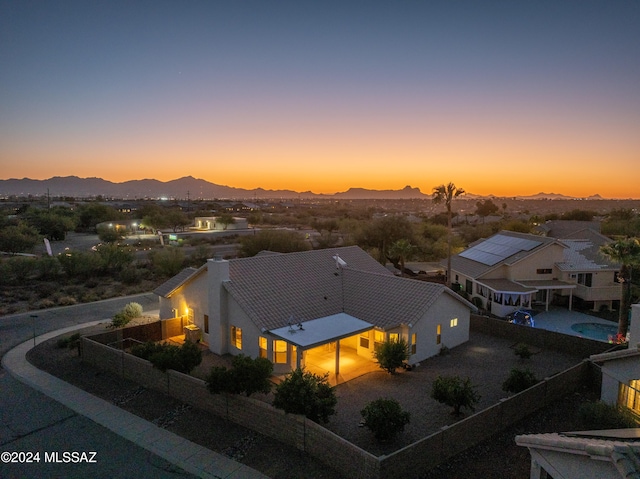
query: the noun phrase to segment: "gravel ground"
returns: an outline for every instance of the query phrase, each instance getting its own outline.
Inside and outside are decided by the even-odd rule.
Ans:
[[[436,376],[454,374],[471,378],[482,398],[478,410],[495,403],[507,395],[500,388],[512,367],[529,367],[539,379],[551,375],[577,363],[581,359],[560,353],[533,349],[535,354],[524,362],[514,355],[511,341],[472,332],[471,340],[466,344],[454,349],[447,355],[431,358],[412,371],[390,375],[382,371],[368,374],[337,387],[338,411],[326,427],[357,445],[377,455],[389,453],[456,421],[449,408],[430,399],[431,383]],[[27,356],[34,365],[140,416],[204,446],[233,458],[274,478],[315,478],[340,479],[342,475],[295,449],[153,391],[141,387],[135,383],[97,370],[79,361],[76,351],[58,348],[54,339],[35,347]],[[529,455],[526,449],[516,446],[513,439],[516,434],[576,430],[575,412],[580,402],[594,397],[589,392],[579,392],[549,408],[544,409],[488,441],[458,456],[444,465],[421,475],[418,470],[415,475],[431,479],[463,477],[529,477]],[[361,409],[369,402],[380,397],[394,397],[411,413],[411,422],[392,444],[381,446],[376,443],[368,430],[359,426]],[[205,364],[198,369],[203,372],[213,363],[224,363],[229,359],[207,354]],[[261,395],[257,398],[270,402],[271,395]]]

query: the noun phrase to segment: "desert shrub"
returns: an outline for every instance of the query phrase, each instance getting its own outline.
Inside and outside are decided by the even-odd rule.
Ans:
[[[453,408],[453,414],[457,416],[461,414],[461,408],[467,408],[474,412],[475,406],[480,401],[480,396],[474,389],[469,378],[463,380],[458,376],[438,376],[433,382],[431,397],[437,401]]]
[[[140,304],[135,302],[131,302],[131,303],[126,304],[122,311],[126,318],[133,319],[141,317],[143,312],[143,308]]]
[[[328,372],[323,377],[298,368],[286,377],[284,381],[277,385],[273,402],[273,406],[283,410],[287,413],[301,414],[315,422],[328,422],[330,416],[334,414],[337,401],[334,388],[328,383]]]
[[[409,358],[410,354],[406,340],[402,337],[397,340],[387,339],[374,351],[374,356],[380,367],[389,373],[394,374],[397,368],[401,367],[405,361]]]
[[[538,383],[538,381],[533,372],[528,369],[523,370],[515,368],[510,371],[508,378],[504,382],[502,386],[502,390],[513,393],[518,393],[531,387]]]
[[[614,429],[629,428],[636,428],[638,425],[632,414],[626,409],[621,408],[615,405],[611,405],[601,401],[594,402],[584,402],[579,408],[577,414],[583,428],[590,430]]]
[[[150,259],[154,269],[159,275],[166,277],[170,277],[175,275],[181,271],[185,262],[185,256],[183,250],[173,247],[168,247],[158,250],[152,250],[149,254],[149,259]]]
[[[99,255],[94,252],[69,252],[56,256],[61,265],[66,275],[70,278],[76,278],[83,279],[92,277],[101,270],[102,265],[102,261]]]
[[[514,351],[515,355],[521,358],[522,359],[528,359],[531,357],[532,353],[527,345],[523,343],[519,343],[515,346]]]
[[[390,441],[400,432],[404,430],[405,425],[409,423],[410,419],[410,413],[402,410],[400,404],[395,399],[385,399],[381,398],[370,402],[361,412],[365,427],[372,431],[376,440],[383,442]]]
[[[126,305],[123,309],[115,314],[109,327],[112,328],[120,328],[125,326],[133,319],[140,317],[142,314],[143,308],[139,303],[131,302]]]
[[[36,305],[36,309],[45,309],[54,307],[56,304],[53,300],[49,299],[41,299]]]
[[[13,278],[22,282],[38,276],[38,263],[34,258],[26,257],[11,257],[6,262],[9,267],[9,275]]]
[[[45,298],[49,297],[53,295],[58,291],[59,287],[59,283],[49,282],[40,283],[37,291],[37,296],[40,298]]]
[[[142,272],[135,267],[130,265],[120,270],[119,277],[122,282],[128,285],[131,285],[137,283],[141,280],[142,276]]]
[[[118,311],[113,317],[111,323],[109,327],[114,329],[123,327],[125,326],[129,323],[131,319],[126,317],[123,311]]]
[[[228,392],[236,394],[244,393],[247,397],[256,392],[268,393],[271,389],[271,383],[269,379],[273,371],[273,364],[267,358],[253,358],[241,354],[234,357],[232,361],[232,368],[213,367],[207,378],[207,387],[212,393],[217,394],[224,392]]]
[[[60,306],[66,306],[73,305],[77,304],[77,299],[71,296],[60,296],[57,300],[57,304]]]
[[[36,264],[37,270],[37,275],[39,279],[44,280],[51,280],[56,278],[62,274],[62,269],[60,263],[56,258],[49,256],[45,256],[39,259],[38,259]]]

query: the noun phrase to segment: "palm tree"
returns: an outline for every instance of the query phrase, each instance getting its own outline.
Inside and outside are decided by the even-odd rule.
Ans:
[[[415,251],[415,247],[406,239],[399,239],[391,245],[389,251],[389,255],[400,263],[401,276],[405,276],[405,261],[410,258],[414,251]]]
[[[628,314],[631,304],[631,291],[632,271],[633,265],[640,265],[640,242],[635,238],[624,238],[601,246],[600,252],[612,261],[620,264],[620,272],[618,276],[618,281],[623,283],[619,313],[618,335],[626,336],[629,324],[628,318]]]
[[[458,188],[451,182],[446,185],[443,184],[433,188],[432,198],[434,203],[437,204],[444,203],[447,209],[448,229],[448,235],[447,239],[448,243],[447,274],[447,286],[451,288],[451,260],[452,238],[452,212],[451,207],[453,199],[465,193],[464,189]]]

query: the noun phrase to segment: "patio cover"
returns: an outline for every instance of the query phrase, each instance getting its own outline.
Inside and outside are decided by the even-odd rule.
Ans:
[[[536,292],[537,290],[535,286],[524,285],[525,282],[516,282],[506,279],[483,279],[481,280],[477,280],[478,283],[496,292],[516,294],[524,294]]]
[[[558,280],[522,280],[517,282],[526,287],[534,288],[539,290],[548,289],[575,289],[577,285]]]
[[[302,329],[300,329],[296,323],[270,331],[271,334],[303,350],[309,349],[324,344],[336,341],[372,329],[374,325],[344,313],[336,314],[308,321],[301,323]]]

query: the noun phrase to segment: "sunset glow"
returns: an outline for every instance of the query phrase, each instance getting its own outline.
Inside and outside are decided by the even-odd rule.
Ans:
[[[473,194],[507,196],[552,192],[581,197],[597,194],[607,198],[640,198],[640,62],[640,2],[616,1],[566,2],[243,2],[150,4],[125,2],[42,4],[7,2],[0,4],[0,65],[0,179],[62,176],[99,177],[115,182],[152,177],[164,181],[190,175],[218,184],[242,188],[284,189],[332,194],[353,187],[397,190],[409,185],[429,194],[434,186],[451,181]]]

